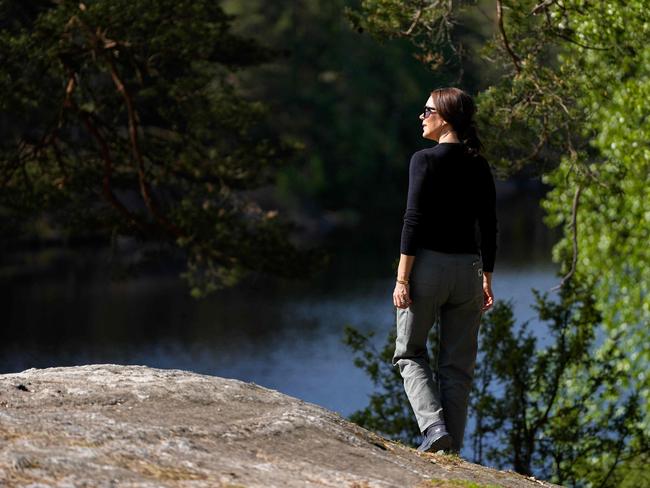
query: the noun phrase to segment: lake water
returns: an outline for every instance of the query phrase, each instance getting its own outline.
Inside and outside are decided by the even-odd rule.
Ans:
[[[326,407],[346,416],[365,405],[373,384],[354,366],[352,352],[341,342],[344,326],[349,324],[363,331],[375,331],[377,343],[383,343],[394,323],[394,310],[391,297],[394,284],[392,276],[365,282],[344,280],[336,286],[319,283],[281,283],[265,280],[244,289],[225,290],[203,301],[196,301],[188,296],[184,283],[174,277],[141,279],[118,283],[92,278],[80,279],[73,274],[62,280],[16,283],[3,293],[8,328],[4,328],[0,370],[5,373],[21,371],[28,368],[99,363],[139,364],[163,368],[177,368],[253,382]],[[532,288],[547,290],[559,281],[551,264],[516,266],[500,263],[493,277],[495,298],[512,300],[517,321],[531,320],[535,330]]]

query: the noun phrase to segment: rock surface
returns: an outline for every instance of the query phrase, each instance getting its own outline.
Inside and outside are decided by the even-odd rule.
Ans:
[[[51,487],[337,487],[358,488],[383,487],[536,487],[553,485],[519,475],[474,465],[453,456],[420,453],[409,447],[385,439],[350,422],[329,410],[254,384],[179,370],[165,370],[139,366],[107,364],[27,370],[20,373],[0,375],[0,486]],[[459,480],[472,480],[475,486]]]

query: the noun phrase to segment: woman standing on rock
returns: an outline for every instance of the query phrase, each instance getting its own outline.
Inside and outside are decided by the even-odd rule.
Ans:
[[[475,105],[468,93],[456,88],[441,88],[432,92],[421,115],[423,137],[438,142],[434,147],[417,151],[410,160],[408,196],[401,238],[401,252],[393,301],[397,309],[397,338],[392,364],[399,367],[405,390],[423,436],[423,441],[417,450],[459,452],[462,446],[469,398],[477,352],[479,325],[482,313],[494,305],[491,281],[495,258],[497,226],[494,182],[488,162],[478,153],[482,146],[477,136],[473,119]],[[426,344],[429,331],[434,324],[438,325],[437,375],[432,374]],[[480,245],[476,238],[476,223],[480,232]]]

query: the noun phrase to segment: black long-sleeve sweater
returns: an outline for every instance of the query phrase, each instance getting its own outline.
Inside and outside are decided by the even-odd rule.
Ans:
[[[440,143],[433,147],[417,151],[411,158],[409,170],[409,183],[407,204],[401,238],[401,254],[415,255],[418,247],[449,253],[480,253],[483,261],[483,271],[493,272],[497,243],[497,222],[495,204],[495,189],[494,180],[488,163],[483,156],[468,156],[460,143]]]

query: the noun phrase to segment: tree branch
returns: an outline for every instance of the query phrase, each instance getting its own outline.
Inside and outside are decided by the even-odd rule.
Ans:
[[[424,9],[424,2],[421,2],[421,6],[420,7],[416,13],[410,27],[405,31],[401,33],[405,36],[410,36],[413,30],[417,25],[420,19]]]
[[[95,60],[99,56],[103,56],[107,62],[112,80],[118,91],[122,96],[127,109],[130,145],[136,162],[141,195],[147,208],[158,224],[175,237],[186,239],[185,246],[189,248],[190,242],[194,240],[194,236],[188,235],[181,229],[167,219],[160,213],[150,191],[146,178],[144,160],[138,141],[138,128],[137,113],[133,103],[133,99],[119,73],[111,57],[111,51],[121,47],[128,48],[128,44],[108,39],[100,28],[92,29],[76,16],[72,16],[66,27],[76,24],[83,28],[90,45],[90,52]],[[103,182],[104,193],[111,203],[134,224],[146,231],[152,232],[158,230],[145,222],[141,222],[122,205],[112,192],[110,186],[110,181],[113,165],[108,144],[90,117],[76,106],[69,95],[67,99],[76,110],[87,129],[99,144],[105,164],[105,170]],[[199,257],[206,256],[220,264],[230,267],[238,262],[237,258],[225,256],[216,248],[214,242],[199,242],[190,253],[194,252]],[[76,84],[73,71],[62,61],[69,70],[72,77],[67,86],[66,93],[71,94]]]
[[[547,420],[558,394],[561,378],[566,365],[566,332],[568,325],[568,314],[565,314],[563,320],[563,325],[560,337],[560,348],[559,352],[561,355],[558,360],[558,364],[553,378],[552,391],[550,397],[547,401],[546,408],[542,416],[538,418],[531,429],[531,433],[533,438],[537,431]]]
[[[624,448],[624,443],[620,440],[617,442],[615,458],[606,474],[598,488],[604,488],[609,480],[609,479],[620,462],[621,460],[621,455]]]
[[[98,144],[104,161],[104,170],[103,183],[102,187],[104,196],[113,207],[128,220],[128,222],[146,232],[150,231],[147,225],[141,221],[120,202],[113,192],[111,186],[111,181],[113,162],[108,144],[90,118],[86,113],[81,110],[73,99],[72,95],[76,87],[76,75],[68,66],[69,72],[69,78],[66,87],[65,96],[63,106],[68,107],[75,111],[88,131]]]
[[[513,52],[511,48],[505,31],[503,19],[502,3],[501,0],[496,0],[497,16],[497,20],[498,26],[502,39],[505,48],[512,60],[518,75],[521,71],[520,62],[520,58]]]
[[[130,140],[133,153],[136,162],[141,195],[149,211],[159,223],[171,233],[177,237],[182,237],[183,233],[177,226],[166,218],[159,210],[151,195],[145,172],[144,161],[138,139],[138,126],[136,112],[134,106],[132,97],[121,78],[113,61],[109,53],[105,57],[109,67],[112,79],[118,91],[123,97],[127,109]]]
[[[0,184],[0,188],[4,188],[8,185],[16,171],[21,167],[23,160],[23,155],[22,157],[23,150],[26,145],[22,137],[18,142],[17,153],[16,157],[12,164],[8,164],[7,167],[2,168],[2,171],[7,173],[3,177]]]
[[[580,195],[581,195],[582,188],[579,184],[575,191],[572,208],[572,221],[571,225],[573,232],[573,253],[571,269],[569,271],[562,279],[560,283],[551,289],[550,291],[555,291],[559,289],[572,277],[576,270],[578,256],[577,217],[577,213]]]
[[[154,201],[147,183],[143,157],[138,141],[137,135],[138,127],[136,113],[132,98],[119,74],[111,56],[111,51],[122,45],[116,41],[106,37],[104,32],[99,28],[94,31],[77,16],[73,16],[67,25],[79,24],[85,31],[86,37],[89,39],[93,56],[102,55],[107,62],[112,79],[118,91],[124,99],[127,110],[130,141],[137,168],[140,192],[146,207],[161,226],[176,237],[185,237],[180,229],[162,215]],[[108,150],[108,146],[97,129],[85,114],[79,112],[83,117],[84,123],[100,144],[104,158],[107,164],[109,178],[112,164]],[[71,86],[69,81],[68,88]],[[106,181],[106,172],[104,180]],[[109,159],[106,159],[107,154]]]
[[[532,15],[536,15],[542,11],[542,10],[546,10],[549,6],[553,5],[558,0],[544,0],[533,8],[531,12]]]

